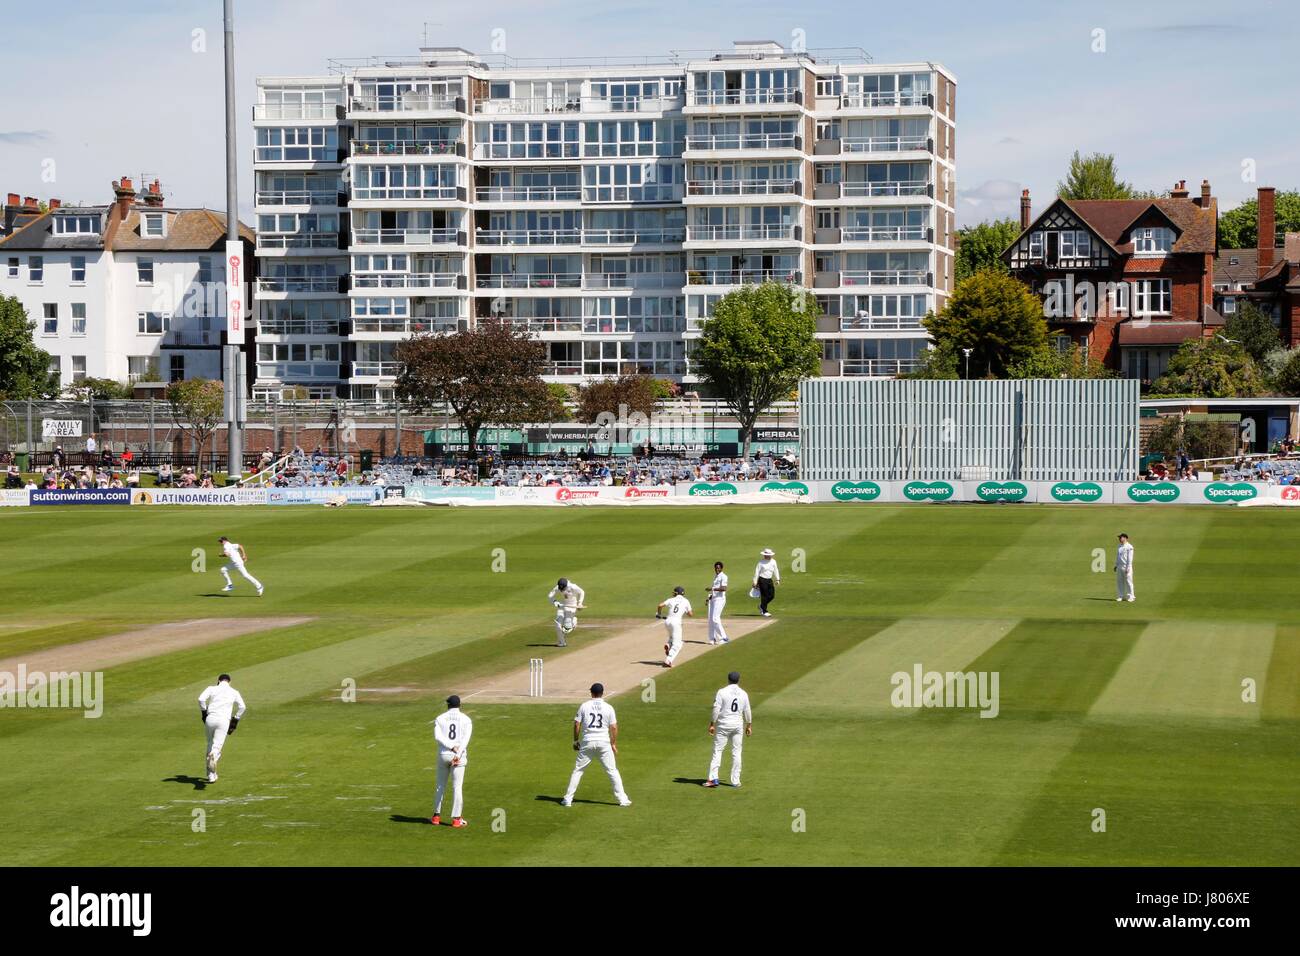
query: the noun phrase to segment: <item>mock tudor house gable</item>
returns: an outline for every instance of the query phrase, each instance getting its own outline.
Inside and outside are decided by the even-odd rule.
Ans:
[[[1002,255],[1012,274],[1044,298],[1044,314],[1059,349],[1074,346],[1124,375],[1148,383],[1163,374],[1172,355],[1184,341],[1210,336],[1223,320],[1213,308],[1213,262],[1217,247],[1217,204],[1205,180],[1199,197],[1190,198],[1184,182],[1177,183],[1166,199],[1080,200],[1055,199],[1037,219],[1031,218],[1028,189],[1021,194],[1021,233]]]

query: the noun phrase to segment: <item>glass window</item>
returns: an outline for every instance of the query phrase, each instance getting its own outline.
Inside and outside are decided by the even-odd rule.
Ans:
[[[19,257],[9,257],[7,261],[7,274],[9,278],[17,278],[19,274]]]
[[[71,316],[72,322],[71,333],[74,335],[86,335],[86,303],[71,303]]]
[[[35,283],[43,282],[43,274],[44,270],[43,261],[43,256],[33,256],[29,257],[29,281]]]
[[[137,281],[141,284],[152,284],[154,281],[154,264],[152,259],[141,258],[137,260]]]
[[[71,266],[71,281],[74,283],[84,283],[86,279],[86,256],[72,256],[70,260]]]
[[[164,234],[164,218],[163,214],[147,214],[142,217],[142,235],[147,238],[161,238]]]
[[[72,373],[72,382],[79,383],[85,380],[86,376],[86,356],[77,356],[75,355],[71,357]]]
[[[45,303],[43,309],[43,334],[48,335],[56,335],[58,332],[58,303]]]

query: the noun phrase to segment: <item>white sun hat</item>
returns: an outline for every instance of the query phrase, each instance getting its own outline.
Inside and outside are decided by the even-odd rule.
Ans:
[[[769,557],[774,556],[774,551],[769,548],[765,549],[761,552],[761,556],[765,557]]]

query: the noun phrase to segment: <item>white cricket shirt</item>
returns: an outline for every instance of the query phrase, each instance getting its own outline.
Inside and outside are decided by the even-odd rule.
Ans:
[[[573,582],[569,582],[568,588],[561,592],[558,588],[553,588],[548,595],[548,599],[554,602],[557,594],[560,595],[561,603],[563,607],[574,609],[585,603],[585,591]]]
[[[242,564],[243,561],[240,555],[240,544],[228,541],[223,544],[222,549],[225,556],[235,564]]]
[[[472,720],[457,708],[450,708],[434,720],[434,734],[440,754],[452,752],[454,748],[459,748],[458,754],[464,763],[467,759],[467,749],[472,733]]]
[[[683,595],[674,595],[665,602],[666,619],[669,624],[680,623],[685,613],[693,611],[691,604],[687,598]]]
[[[583,744],[603,742],[608,743],[610,738],[609,729],[616,724],[615,709],[602,699],[593,698],[581,704],[575,716],[575,721],[581,725],[581,739]]]
[[[752,723],[752,715],[749,698],[746,692],[738,684],[729,684],[719,690],[715,696],[712,713],[712,721],[715,725],[729,729]]]
[[[1133,557],[1134,549],[1131,543],[1125,543],[1117,547],[1116,565],[1118,571],[1126,571],[1131,570],[1133,562]]]
[[[241,694],[227,682],[222,682],[216,685],[209,686],[200,694],[198,699],[201,706],[207,713],[209,718],[215,718],[226,721],[231,718],[233,709],[237,704],[238,710],[232,715],[237,718],[242,718],[246,710],[246,706]]]

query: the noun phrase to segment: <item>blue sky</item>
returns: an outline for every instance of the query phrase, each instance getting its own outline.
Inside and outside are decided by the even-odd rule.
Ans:
[[[1208,177],[1224,209],[1252,196],[1257,185],[1300,186],[1300,130],[1292,105],[1300,80],[1294,3],[1269,0],[1236,6],[1217,2],[983,2],[874,3],[827,0],[724,2],[720,0],[477,0],[473,3],[402,0],[238,0],[236,8],[241,196],[251,197],[251,109],[256,75],[325,73],[327,58],[415,54],[428,21],[431,43],[488,52],[496,30],[513,57],[659,55],[675,49],[723,49],[734,39],[774,39],[788,45],[795,30],[802,30],[809,48],[861,46],[878,62],[942,61],[958,78],[957,176],[961,224],[1016,213],[1020,188],[1031,188],[1037,212],[1052,194],[1072,150],[1114,152],[1123,177],[1141,188],[1165,189],[1181,178],[1194,190]],[[0,81],[0,192],[102,203],[111,198],[110,179],[143,173],[160,178],[170,204],[224,208],[221,0],[56,0],[42,4],[6,3],[6,59]],[[205,30],[206,52],[195,52],[194,30]]]

